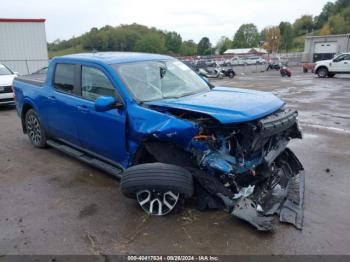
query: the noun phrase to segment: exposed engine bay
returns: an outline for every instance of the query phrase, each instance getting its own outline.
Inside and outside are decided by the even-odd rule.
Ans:
[[[302,165],[291,150],[286,147],[290,139],[303,138],[297,122],[297,111],[284,108],[261,119],[244,123],[224,125],[204,115],[188,112],[172,110],[170,113],[180,118],[196,122],[199,127],[199,134],[193,137],[184,154],[175,147],[168,151],[175,152],[171,155],[165,153],[157,143],[145,143],[146,150],[159,162],[180,164],[191,170],[196,182],[196,189],[197,205],[199,209],[225,209],[237,218],[247,221],[259,230],[267,231],[273,229],[273,215],[278,215],[280,221],[290,223],[301,229],[303,224],[304,173]]]

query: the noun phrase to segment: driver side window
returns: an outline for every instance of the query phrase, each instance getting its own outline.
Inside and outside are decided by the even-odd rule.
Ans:
[[[114,87],[107,77],[101,70],[91,67],[86,66],[82,66],[82,77],[81,81],[82,91],[82,97],[91,100],[95,101],[99,96],[115,96],[115,89]]]

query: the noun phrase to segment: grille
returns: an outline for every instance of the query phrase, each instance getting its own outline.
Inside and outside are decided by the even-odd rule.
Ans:
[[[11,86],[0,86],[0,93],[12,93],[12,89]]]
[[[12,98],[6,98],[4,99],[0,99],[0,103],[3,102],[14,102],[14,99]]]

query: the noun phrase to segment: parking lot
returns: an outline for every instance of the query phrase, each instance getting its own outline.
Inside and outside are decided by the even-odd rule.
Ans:
[[[350,204],[350,176],[350,76],[338,75],[333,79],[318,79],[314,75],[301,73],[301,67],[294,67],[292,78],[282,78],[277,71],[253,73],[240,71],[234,79],[212,80],[213,85],[246,88],[273,92],[285,100],[289,106],[299,110],[301,126],[304,132],[304,139],[292,142],[290,146],[304,165],[306,173],[304,230],[300,231],[285,224],[277,224],[273,233],[260,233],[247,224],[222,211],[201,212],[196,210],[193,203],[186,203],[183,208],[176,213],[165,217],[149,217],[137,205],[135,201],[125,198],[120,191],[118,180],[52,149],[34,149],[22,131],[19,119],[14,108],[0,108],[0,121],[0,254],[144,254],[345,254],[350,254]]]

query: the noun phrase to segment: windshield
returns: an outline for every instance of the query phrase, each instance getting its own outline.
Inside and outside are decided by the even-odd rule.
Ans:
[[[167,61],[151,61],[132,63],[113,66],[123,81],[136,99],[140,101],[149,101],[170,98],[177,98],[206,91],[209,91],[209,87],[207,83],[192,70],[187,66],[181,62],[176,60],[171,60]]]
[[[8,68],[1,64],[0,65],[0,75],[11,75],[13,74]]]

